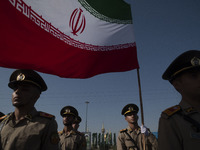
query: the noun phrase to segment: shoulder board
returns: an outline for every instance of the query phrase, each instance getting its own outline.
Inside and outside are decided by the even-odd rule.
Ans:
[[[7,115],[3,115],[5,116],[0,117],[0,120],[2,120],[7,117]]]
[[[181,107],[179,105],[175,105],[175,106],[169,108],[162,112],[165,114],[169,117],[173,115],[181,110]]]
[[[120,130],[120,133],[128,131],[126,130],[128,129],[124,129]]]
[[[0,118],[0,123],[7,121],[10,117],[12,113],[10,113],[1,117]]]
[[[56,116],[43,112],[39,112],[39,115],[43,117],[50,118],[54,118]]]

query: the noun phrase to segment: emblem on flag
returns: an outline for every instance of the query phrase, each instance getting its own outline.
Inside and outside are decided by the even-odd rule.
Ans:
[[[84,31],[86,23],[85,17],[83,13],[83,10],[81,8],[77,8],[72,12],[69,23],[69,27],[71,28],[73,35],[76,35],[77,36],[78,31],[80,35],[83,31]]]

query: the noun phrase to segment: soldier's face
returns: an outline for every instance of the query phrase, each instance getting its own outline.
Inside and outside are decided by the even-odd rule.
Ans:
[[[75,130],[78,130],[79,126],[79,124],[77,123],[73,123],[72,126]]]
[[[191,70],[193,71],[189,71],[184,73],[176,79],[175,80],[173,83],[174,87],[180,92],[184,100],[185,97],[186,98],[191,100],[192,99],[198,99],[199,101],[200,97],[200,70]]]
[[[40,92],[36,86],[30,84],[26,84],[25,83],[17,85],[14,89],[14,91],[12,95],[12,102],[13,106],[20,108],[20,107],[25,106],[32,106],[30,107],[34,106],[35,102],[36,102],[40,95]]]
[[[137,123],[138,119],[137,113],[131,112],[129,113],[127,113],[125,117],[125,120],[129,123],[134,124],[132,123]]]
[[[63,123],[66,127],[68,125],[72,125],[73,121],[74,123],[75,117],[72,115],[64,115],[63,118]]]

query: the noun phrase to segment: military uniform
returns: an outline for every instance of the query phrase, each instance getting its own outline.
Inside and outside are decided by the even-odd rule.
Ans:
[[[76,131],[82,136],[83,142],[82,141],[83,144],[82,145],[83,149],[86,149],[86,144],[87,146],[86,142],[87,144],[85,134],[80,132],[79,132],[77,128],[75,128],[75,132]],[[73,124],[75,123],[76,124],[80,124],[82,120],[80,116],[77,116]]]
[[[143,148],[142,135],[139,127],[138,129],[133,131],[128,125],[127,129],[125,129],[121,130],[118,136],[117,143],[117,150],[142,150]],[[145,136],[145,140],[146,150],[157,150],[157,140],[155,136],[148,130],[148,136]]]
[[[72,123],[75,121],[81,121],[79,117],[78,112],[73,106],[66,106],[61,109],[60,114],[63,118],[64,117],[68,115],[70,115],[74,116],[74,118],[73,122],[69,125],[71,129],[71,131],[67,133],[64,132],[64,128],[63,131],[59,131],[60,143],[60,148],[63,150],[86,150],[86,142],[84,134],[79,132],[80,131],[75,131],[72,126]]]
[[[176,88],[178,87],[177,91],[182,95],[182,99],[180,103],[163,111],[159,120],[158,139],[158,150],[200,150],[200,112],[196,110],[193,101],[194,96],[196,101],[198,98],[197,96],[199,92],[198,87],[199,76],[200,66],[200,51],[196,50],[190,50],[185,52],[176,58],[169,66],[164,73],[162,77],[164,80],[168,80]],[[194,89],[191,90],[185,87],[185,82],[191,89],[191,87]],[[198,82],[195,85],[193,83]],[[178,79],[176,78],[181,77]],[[180,86],[184,85],[183,87]],[[185,77],[184,75],[185,72]]]
[[[54,116],[43,112],[38,112],[34,107],[35,102],[38,100],[40,93],[47,90],[47,86],[45,82],[39,74],[33,70],[23,69],[18,69],[13,72],[10,77],[8,85],[10,88],[14,90],[13,95],[15,95],[14,100],[23,102],[23,98],[30,98],[26,95],[31,95],[29,89],[34,89],[33,94],[30,99],[30,104],[29,102],[27,106],[25,102],[24,104],[19,106],[13,105],[15,108],[15,112],[9,114],[1,117],[0,130],[0,149],[5,150],[55,150],[59,149],[59,137],[57,131],[57,124]],[[21,90],[24,85],[25,89]],[[20,114],[26,114],[28,115],[19,115]],[[26,86],[30,84],[32,86]],[[23,91],[25,93],[23,96]],[[13,96],[12,101],[13,103]]]
[[[125,117],[130,114],[135,114],[135,130],[132,130],[130,126],[127,127],[127,128],[120,131],[117,140],[117,150],[143,150],[143,135],[145,138],[145,146],[146,150],[157,150],[157,140],[155,136],[151,133],[149,129],[145,132],[145,136],[142,132],[141,134],[141,128],[138,126],[137,121],[137,114],[139,110],[138,106],[134,104],[127,104],[122,110],[121,114],[125,116]]]
[[[200,112],[197,111],[192,107],[184,101],[181,101],[179,105],[174,106],[167,109],[162,113],[159,123],[159,131],[158,129],[159,135],[159,150],[199,150],[200,148],[200,124],[199,125],[195,126],[195,122],[200,122]],[[190,121],[187,117],[191,118]],[[196,120],[194,121],[191,120]]]
[[[24,119],[17,122],[15,121],[14,117],[14,113],[12,113],[6,116],[1,123],[1,125],[2,125],[0,134],[1,136],[1,140],[2,150],[55,150],[59,148],[58,146],[59,138],[57,132],[57,124],[54,118],[52,115],[41,112],[37,112],[35,108],[31,113],[27,115]]]
[[[86,148],[86,142],[84,137],[83,139],[83,134],[78,131],[75,131],[73,130],[67,135],[62,131],[59,132],[60,142],[60,146],[62,150],[85,150]]]

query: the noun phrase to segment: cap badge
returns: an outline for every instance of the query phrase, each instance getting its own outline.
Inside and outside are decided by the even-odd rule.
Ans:
[[[66,109],[65,113],[70,113],[70,109]]]
[[[134,111],[134,108],[132,107],[127,108],[130,110],[128,111]]]
[[[17,76],[17,81],[23,81],[25,79],[25,75],[21,73]]]
[[[200,59],[196,57],[193,57],[191,60],[191,64],[194,66],[199,66],[200,64]]]

